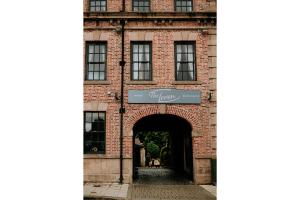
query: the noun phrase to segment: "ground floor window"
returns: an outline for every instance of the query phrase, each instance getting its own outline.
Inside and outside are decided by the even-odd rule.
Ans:
[[[99,112],[87,111],[85,112],[84,113],[84,153],[87,154],[104,154],[105,152],[105,138],[106,130],[105,126],[106,118],[106,113],[104,112]]]

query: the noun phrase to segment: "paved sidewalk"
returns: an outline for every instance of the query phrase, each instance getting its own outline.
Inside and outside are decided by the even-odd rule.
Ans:
[[[128,184],[108,183],[88,183],[84,184],[84,199],[105,199],[109,200],[113,199],[120,200],[124,199],[125,200],[127,197],[128,190],[129,186]]]
[[[200,185],[201,187],[205,189],[205,190],[209,192],[216,197],[217,195],[217,187],[213,185]]]

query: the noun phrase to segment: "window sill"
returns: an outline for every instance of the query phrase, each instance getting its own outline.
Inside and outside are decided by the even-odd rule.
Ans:
[[[111,83],[108,81],[93,81],[85,80],[84,83],[84,85],[108,85]]]
[[[95,158],[101,158],[105,157],[105,154],[84,154],[84,159],[87,159],[92,158],[90,159]]]
[[[202,82],[198,81],[173,81],[172,84],[175,85],[202,85]]]
[[[109,156],[106,154],[83,154],[83,158],[86,159],[101,159],[99,158],[104,159],[119,159],[119,156]]]
[[[129,81],[125,83],[127,84],[125,85],[155,85],[158,83],[154,81]]]

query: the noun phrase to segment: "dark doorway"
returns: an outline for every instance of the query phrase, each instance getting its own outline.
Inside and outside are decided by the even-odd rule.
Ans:
[[[153,184],[192,184],[193,176],[192,140],[191,133],[192,129],[190,124],[184,119],[175,115],[163,114],[157,114],[145,117],[139,120],[133,127],[133,138],[134,136],[133,145],[134,149],[133,156],[133,179],[136,183]]]

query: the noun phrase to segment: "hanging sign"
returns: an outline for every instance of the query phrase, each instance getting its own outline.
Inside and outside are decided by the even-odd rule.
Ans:
[[[198,90],[191,90],[171,89],[162,88],[160,89],[138,90],[128,90],[128,103],[145,103],[164,104],[200,104],[201,100],[201,92]]]

